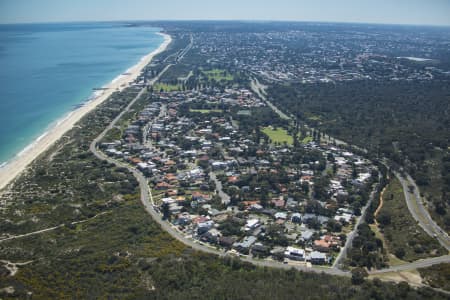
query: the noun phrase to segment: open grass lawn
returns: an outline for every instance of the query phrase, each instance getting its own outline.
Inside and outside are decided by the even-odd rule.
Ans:
[[[311,136],[308,136],[304,137],[301,141],[301,143],[306,144],[312,141],[313,139],[313,137]]]
[[[221,113],[224,111],[220,109],[191,109],[188,111],[192,112],[196,112],[204,114],[213,113]]]
[[[280,144],[286,143],[289,145],[293,145],[293,138],[292,136],[288,134],[287,130],[280,128],[274,129],[273,127],[269,126],[268,127],[264,127],[261,131],[268,136],[272,142],[273,143],[282,143]]]
[[[156,190],[152,189],[151,191],[153,198],[153,200],[156,205],[160,205],[162,202],[162,198],[164,198],[165,191],[163,190]]]
[[[161,91],[168,92],[175,91],[179,91],[182,89],[182,85],[180,84],[175,84],[177,85],[171,84],[169,84],[158,82],[153,85],[153,90],[156,91]]]
[[[251,116],[251,111],[249,110],[241,110],[237,112],[238,115],[247,116]]]
[[[447,253],[438,242],[423,231],[412,217],[408,209],[400,182],[395,178],[389,184],[383,196],[383,206],[377,218],[380,224],[380,228],[386,242],[388,251],[393,254],[398,258],[407,261],[411,261],[432,256],[438,256]]]
[[[214,69],[212,70],[205,71],[201,72],[208,78],[208,80],[222,81],[223,80],[228,81],[232,81],[234,78],[235,77],[225,70],[218,69]]]

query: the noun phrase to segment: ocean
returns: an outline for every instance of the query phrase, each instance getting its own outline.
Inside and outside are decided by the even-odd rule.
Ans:
[[[78,23],[58,24],[36,24],[0,25],[0,166],[12,159],[41,136],[52,126],[78,106],[93,96],[93,88],[101,87],[109,83],[132,66],[138,63],[142,57],[158,48],[163,41],[163,37],[157,34],[161,29],[141,26],[130,26],[125,23]]]

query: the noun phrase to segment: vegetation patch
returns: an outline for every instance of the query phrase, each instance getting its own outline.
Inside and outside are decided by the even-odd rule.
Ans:
[[[395,164],[404,168],[415,180],[426,197],[431,215],[438,225],[449,232],[450,228],[450,204],[447,200],[450,193],[450,155],[449,150],[450,132],[448,128],[448,105],[450,97],[447,82],[439,79],[427,81],[398,81],[370,80],[329,83],[319,83],[299,85],[280,84],[272,85],[267,89],[270,100],[285,112],[294,114],[302,120],[334,137],[366,149],[369,155],[382,155],[390,159]],[[301,111],[298,107],[301,102]]]
[[[445,249],[434,239],[426,234],[417,224],[408,210],[402,187],[398,179],[394,178],[387,187],[383,195],[383,206],[377,217],[381,232],[383,233],[389,251],[398,258],[407,261],[411,261],[432,256],[439,256],[445,254]]]
[[[241,110],[237,112],[237,115],[244,116],[251,116],[251,111],[249,110]]]
[[[213,70],[203,71],[201,72],[206,76],[209,81],[213,80],[217,82],[224,81],[232,81],[234,78],[234,76],[227,71],[226,70],[218,69],[211,69]]]
[[[382,240],[379,239],[366,223],[361,223],[357,229],[358,234],[354,239],[352,243],[352,247],[348,251],[349,265],[352,267],[366,267],[370,270],[371,268],[375,268],[379,269],[385,267],[386,267],[386,263],[385,250],[384,251]]]
[[[177,91],[181,91],[183,87],[181,84],[170,84],[159,82],[158,82],[153,85],[153,90],[155,91],[166,92]]]
[[[312,141],[313,141],[313,137],[311,136],[307,136],[305,137],[300,141],[304,144],[306,144]]]
[[[435,288],[440,288],[445,290],[450,291],[450,264],[448,263],[444,264],[444,263],[425,268],[423,268],[418,270],[425,283]]]

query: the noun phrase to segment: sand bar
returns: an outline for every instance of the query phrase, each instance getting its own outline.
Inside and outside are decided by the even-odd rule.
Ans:
[[[90,112],[107,99],[114,92],[127,86],[137,78],[140,74],[142,69],[151,62],[152,58],[165,50],[172,40],[170,36],[163,33],[158,33],[164,36],[164,42],[155,50],[142,58],[138,63],[116,78],[103,89],[96,92],[97,96],[82,106],[71,112],[63,119],[36,140],[13,159],[5,165],[0,168],[0,190],[6,186],[23,171],[24,171],[29,164],[37,158],[40,154],[44,152],[58,140],[68,131],[84,116]]]

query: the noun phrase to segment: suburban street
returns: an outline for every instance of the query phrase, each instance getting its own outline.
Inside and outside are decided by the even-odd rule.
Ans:
[[[347,252],[348,249],[352,247],[353,240],[357,235],[357,229],[360,224],[364,222],[368,207],[369,207],[374,198],[375,194],[375,190],[373,190],[367,203],[363,208],[361,212],[361,216],[358,218],[353,230],[347,235],[347,239],[344,248],[340,251],[333,264],[333,268],[338,268],[342,265],[342,261],[346,258]]]
[[[224,192],[222,188],[222,184],[217,178],[215,173],[214,172],[210,172],[209,175],[210,179],[214,181],[216,188],[217,194],[221,199],[223,204],[227,204],[230,202],[230,198],[229,195]]]

